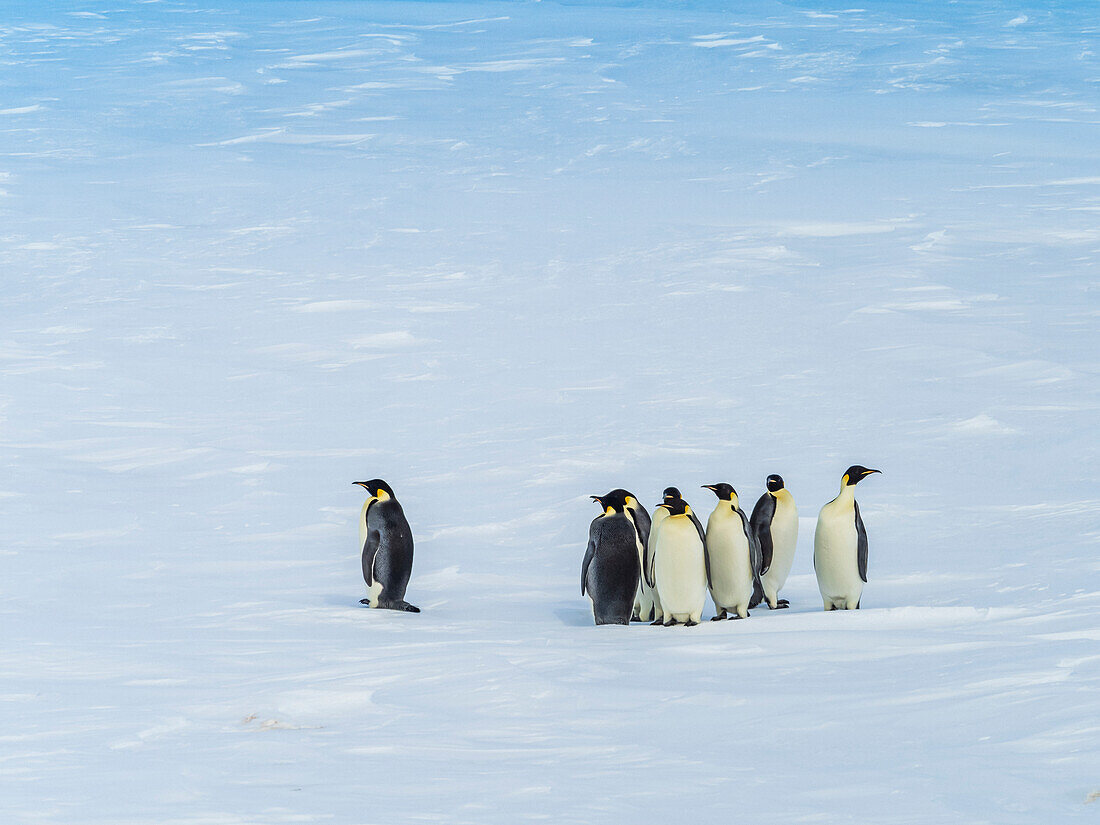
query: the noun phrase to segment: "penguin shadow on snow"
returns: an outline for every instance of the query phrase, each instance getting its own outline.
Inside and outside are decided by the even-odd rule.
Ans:
[[[562,606],[554,609],[553,613],[562,624],[571,627],[593,627],[592,611],[583,606],[572,607]]]
[[[333,608],[350,611],[370,610],[369,604],[364,604],[357,594],[350,594],[346,591],[325,593],[315,605],[328,609]],[[377,610],[371,612],[379,617],[386,616],[400,616],[409,615],[409,621],[415,621],[415,614],[405,610]],[[421,605],[422,611],[437,610],[447,603],[444,599],[433,603]]]

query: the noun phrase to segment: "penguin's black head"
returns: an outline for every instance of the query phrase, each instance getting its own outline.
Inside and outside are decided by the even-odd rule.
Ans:
[[[606,495],[608,496],[617,495],[621,495],[624,500],[633,499],[637,502],[637,497],[630,491],[621,488],[617,488]]]
[[[674,499],[669,498],[659,506],[667,509],[670,516],[682,515],[687,512],[688,507],[687,503],[683,499],[678,497]]]
[[[784,488],[784,482],[781,476],[774,474],[770,474],[766,480],[766,486],[768,491],[774,493]]]
[[[663,493],[663,497],[664,501],[668,501],[682,498],[681,493],[676,487],[666,487]]]
[[[624,512],[626,505],[626,499],[629,494],[625,491],[620,489],[616,489],[602,496],[591,496],[592,499],[597,502],[603,507],[605,511],[609,508],[618,513]]]
[[[712,490],[717,496],[719,500],[726,501],[732,501],[736,494],[735,489],[729,483],[720,483],[712,485],[703,485],[704,488]]]
[[[860,465],[853,465],[844,472],[843,483],[844,486],[854,486],[870,474],[881,473],[880,470],[866,468]]]
[[[381,479],[373,479],[369,481],[361,481],[353,482],[353,484],[364,487],[372,498],[379,497],[380,491],[390,498],[395,498],[393,492],[388,483]]]

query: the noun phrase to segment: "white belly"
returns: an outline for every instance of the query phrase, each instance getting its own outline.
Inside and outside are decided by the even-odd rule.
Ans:
[[[768,572],[761,577],[765,592],[775,594],[783,587],[792,567],[797,542],[798,526],[797,510],[789,494],[785,496],[777,496],[775,512],[771,523],[772,559]]]
[[[682,516],[667,519],[661,523],[657,538],[654,568],[657,591],[663,612],[682,622],[692,617],[696,622],[704,607],[707,589],[703,546],[692,520]]]
[[[855,524],[854,509],[850,504],[846,506],[829,503],[823,508],[817,523],[814,546],[814,562],[820,591],[827,608],[831,603],[841,607],[854,607],[859,601],[864,586],[858,570],[858,540]]]
[[[707,548],[710,559],[711,581],[711,594],[717,608],[735,609],[739,607],[746,609],[753,591],[753,575],[749,545],[741,518],[731,510],[728,504],[720,504],[707,523]]]

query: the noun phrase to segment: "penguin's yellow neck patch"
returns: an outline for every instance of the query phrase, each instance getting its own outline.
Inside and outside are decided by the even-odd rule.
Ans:
[[[848,485],[850,480],[849,474],[845,473],[842,478],[842,487],[844,487]]]
[[[376,499],[381,502],[391,499],[389,495],[385,490],[379,489],[374,497]]]
[[[604,516],[610,516],[615,514],[614,508],[610,506],[605,507]]]

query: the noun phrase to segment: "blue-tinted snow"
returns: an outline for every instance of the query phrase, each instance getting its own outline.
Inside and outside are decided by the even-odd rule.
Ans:
[[[0,578],[0,811],[5,822],[212,825],[441,821],[452,823],[702,821],[1009,824],[1096,818],[1100,788],[1100,564],[1097,560],[1097,263],[1100,250],[1100,25],[1090,3],[873,3],[864,10],[820,3],[121,3],[2,4],[0,8],[0,434],[3,574]],[[692,629],[594,628],[577,579],[594,493],[628,485],[650,504],[673,483],[706,515],[709,482],[731,481],[750,507],[767,473],[782,472],[804,516],[786,612]],[[376,475],[393,484],[418,537],[412,616],[362,610],[355,523],[362,493],[349,482]],[[870,581],[860,613],[822,614],[811,565],[814,518],[853,461],[885,470],[858,489],[871,541]]]

